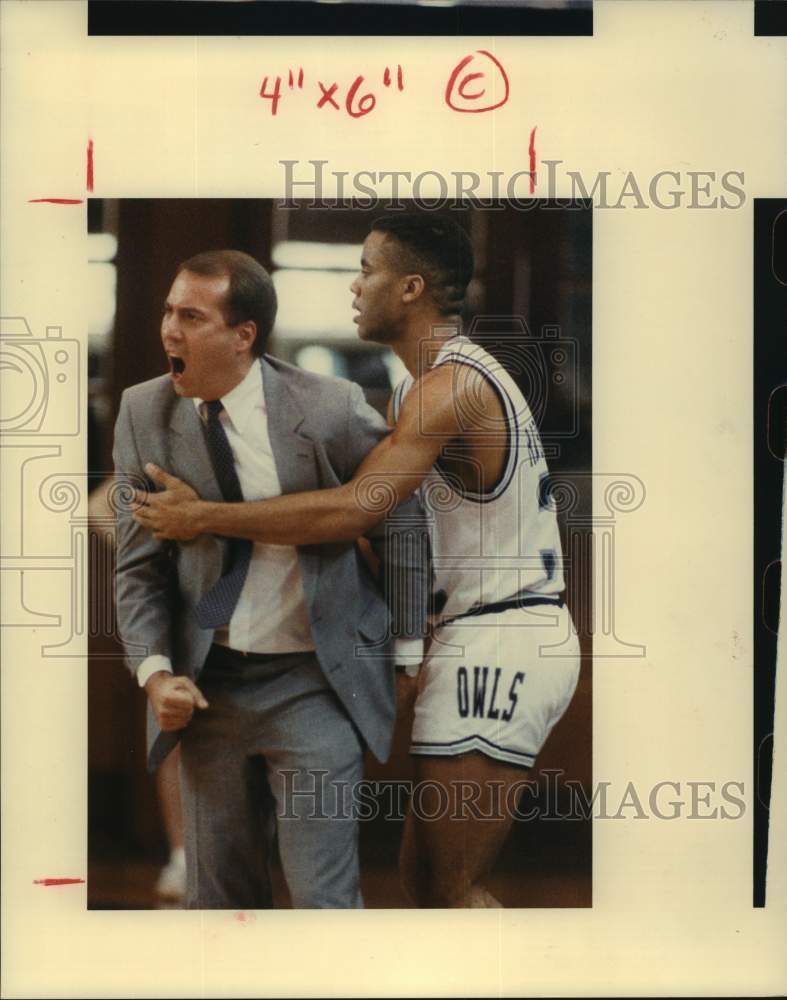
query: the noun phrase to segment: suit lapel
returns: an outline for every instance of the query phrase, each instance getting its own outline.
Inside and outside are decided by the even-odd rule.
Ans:
[[[284,373],[276,370],[264,357],[261,363],[269,438],[283,495],[319,489],[321,485],[313,441],[299,432],[304,416],[302,408],[298,405]],[[307,605],[312,603],[320,562],[320,551],[318,546],[298,547],[303,583]]]
[[[263,389],[267,415],[268,432],[282,494],[318,489],[320,485],[314,445],[311,439],[298,432],[305,416],[294,397],[285,377],[263,358],[261,365]],[[222,497],[206,445],[202,423],[192,400],[178,397],[173,407],[170,422],[171,437],[170,448],[171,472],[193,487],[203,499],[222,501]]]
[[[167,470],[193,487],[202,499],[220,502],[223,498],[213,468],[208,451],[200,418],[192,400],[187,398],[178,398],[173,408],[170,424],[171,435],[169,441],[170,459],[171,467]]]
[[[169,454],[167,470],[192,487],[203,500],[222,501],[223,497],[216,478],[208,451],[201,420],[191,398],[178,398],[173,406],[167,442]],[[213,563],[208,578],[211,582],[221,570],[222,564],[228,550],[229,540],[217,536],[203,536],[203,545],[211,547]]]
[[[294,398],[285,376],[263,359],[262,366],[264,395],[266,407],[269,438],[281,487],[282,494],[318,489],[320,485],[313,441],[298,431],[304,420],[303,411]]]

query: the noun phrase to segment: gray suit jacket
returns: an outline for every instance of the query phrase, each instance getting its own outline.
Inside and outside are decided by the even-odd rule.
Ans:
[[[395,711],[390,607],[397,611],[393,634],[412,637],[425,635],[427,606],[426,524],[416,500],[403,505],[368,536],[386,564],[387,604],[353,543],[338,543],[299,547],[299,559],[317,657],[327,679],[375,756],[384,761],[389,753]],[[199,628],[193,612],[200,598],[221,575],[227,540],[205,535],[186,543],[158,542],[131,518],[132,504],[120,501],[118,515],[116,598],[120,631],[132,674],[146,656],[157,653],[170,657],[175,671],[197,680],[211,645],[214,632]],[[315,375],[267,356],[261,362],[269,435],[283,494],[336,486],[349,480],[368,451],[388,432],[383,419],[365,402],[359,386],[343,380]],[[168,375],[128,388],[123,394],[115,430],[114,457],[116,473],[134,487],[147,485],[143,465],[151,461],[191,485],[204,499],[222,500],[193,400],[176,396]],[[155,768],[177,742],[177,734],[161,733],[150,708],[148,712],[149,767]]]

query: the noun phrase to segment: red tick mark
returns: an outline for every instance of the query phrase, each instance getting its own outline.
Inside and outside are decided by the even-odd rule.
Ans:
[[[87,147],[86,187],[88,192],[92,192],[94,184],[94,173],[93,150],[93,140],[89,139]]]
[[[49,198],[39,198],[37,199],[29,199],[28,203],[40,203],[63,204],[67,205],[84,203],[82,199]]]
[[[531,130],[529,146],[530,170],[530,192],[531,194],[535,192],[536,179],[536,155],[535,140],[536,126]]]
[[[33,881],[33,884],[47,886],[55,886],[77,884],[84,884],[84,879],[78,878],[47,878],[43,879],[38,879]]]

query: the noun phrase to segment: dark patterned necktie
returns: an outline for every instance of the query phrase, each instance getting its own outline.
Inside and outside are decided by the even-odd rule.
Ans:
[[[200,600],[196,607],[196,617],[201,628],[212,629],[229,624],[248,572],[253,546],[251,541],[243,539],[230,539],[227,567],[223,575]],[[223,405],[220,400],[206,402],[207,414],[206,435],[209,451],[216,476],[224,500],[232,503],[244,501],[231,449],[223,426],[219,418]]]

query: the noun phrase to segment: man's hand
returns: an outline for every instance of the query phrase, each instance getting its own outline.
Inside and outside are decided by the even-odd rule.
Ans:
[[[144,468],[152,480],[164,488],[161,492],[135,491],[135,498],[140,505],[133,515],[135,520],[144,527],[152,531],[154,538],[182,541],[188,541],[202,533],[197,520],[202,504],[198,495],[190,486],[156,466],[149,463]]]
[[[187,677],[171,674],[166,671],[158,671],[149,678],[144,686],[161,729],[166,732],[180,731],[189,723],[196,708],[203,710],[208,708],[208,703],[197,686]]]

